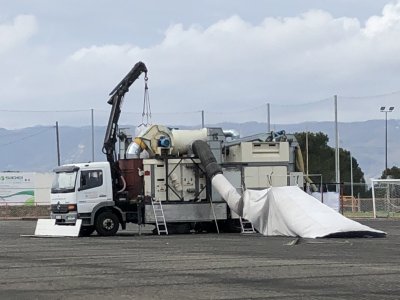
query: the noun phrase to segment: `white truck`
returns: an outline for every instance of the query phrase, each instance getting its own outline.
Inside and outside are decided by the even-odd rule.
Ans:
[[[103,151],[106,155],[107,161],[63,165],[55,169],[55,175],[51,193],[51,219],[55,221],[56,226],[77,224],[77,220],[81,220],[80,235],[90,235],[95,229],[100,236],[114,236],[120,228],[125,229],[127,223],[146,224],[156,225],[158,216],[153,207],[154,202],[162,202],[163,217],[167,224],[169,232],[207,231],[224,230],[229,231],[238,229],[238,216],[230,210],[226,203],[217,192],[213,190],[207,175],[209,166],[195,154],[200,150],[192,149],[193,142],[200,140],[206,142],[214,159],[227,179],[240,191],[245,188],[262,189],[271,186],[285,186],[296,177],[296,184],[301,185],[303,178],[295,170],[295,157],[297,142],[283,134],[278,137],[270,132],[242,138],[234,137],[231,131],[224,131],[220,128],[205,128],[197,130],[185,130],[173,129],[160,125],[152,125],[137,137],[131,138],[124,135],[120,145],[130,145],[120,147],[118,160],[116,148],[118,125],[122,101],[131,84],[143,73],[147,76],[147,67],[139,61],[111,93],[111,97],[108,102],[112,107],[108,125],[105,136]],[[148,154],[143,158],[142,152]]]

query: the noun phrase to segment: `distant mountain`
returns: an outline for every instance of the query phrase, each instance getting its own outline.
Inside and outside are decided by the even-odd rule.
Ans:
[[[0,171],[36,171],[41,172],[50,171],[57,166],[57,148],[55,127],[50,127],[37,126],[28,128],[14,130],[0,129]],[[363,122],[349,123],[339,123],[339,146],[350,151],[357,160],[365,174],[366,179],[380,176],[384,168],[385,156],[385,125],[383,120],[372,120]],[[87,162],[92,160],[92,130],[90,126],[84,127],[59,127],[60,152],[61,164],[79,162]],[[301,132],[306,128],[311,132],[323,132],[329,135],[331,147],[335,147],[335,130],[333,122],[307,122],[299,124],[273,125],[272,130],[284,130],[288,133]],[[388,120],[388,166],[400,166],[400,120]],[[235,129],[243,136],[264,132],[267,128],[266,123],[248,122],[246,123],[229,123],[209,124],[208,127],[221,127],[225,129]],[[104,139],[105,127],[95,126],[94,131],[94,157],[96,161],[105,160],[105,156],[101,151]],[[177,128],[188,129],[200,127],[178,126],[170,126]],[[135,126],[122,126],[123,128],[130,127],[133,134]]]

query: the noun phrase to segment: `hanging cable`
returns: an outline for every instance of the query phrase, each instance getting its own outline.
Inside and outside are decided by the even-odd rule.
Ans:
[[[138,126],[142,125],[144,125],[146,126],[151,124],[151,110],[149,93],[148,84],[148,78],[146,75],[145,80],[145,84],[144,95],[143,104],[142,119],[142,123]]]

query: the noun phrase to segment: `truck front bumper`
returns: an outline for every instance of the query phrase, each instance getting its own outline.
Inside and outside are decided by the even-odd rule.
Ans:
[[[56,224],[64,224],[68,225],[75,224],[78,217],[78,216],[77,212],[70,212],[68,213],[63,214],[61,213],[51,213],[50,215],[51,219],[55,219],[56,220]]]

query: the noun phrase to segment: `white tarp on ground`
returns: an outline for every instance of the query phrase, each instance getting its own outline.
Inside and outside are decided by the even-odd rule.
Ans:
[[[273,187],[269,189],[261,190],[246,190],[241,198],[234,188],[221,173],[212,178],[213,185],[218,191],[228,204],[231,209],[244,218],[252,222],[253,226],[262,234],[268,236],[297,236],[305,238],[315,238],[331,236],[385,236],[384,232],[376,230],[349,219],[343,216],[295,186],[281,187]]]

